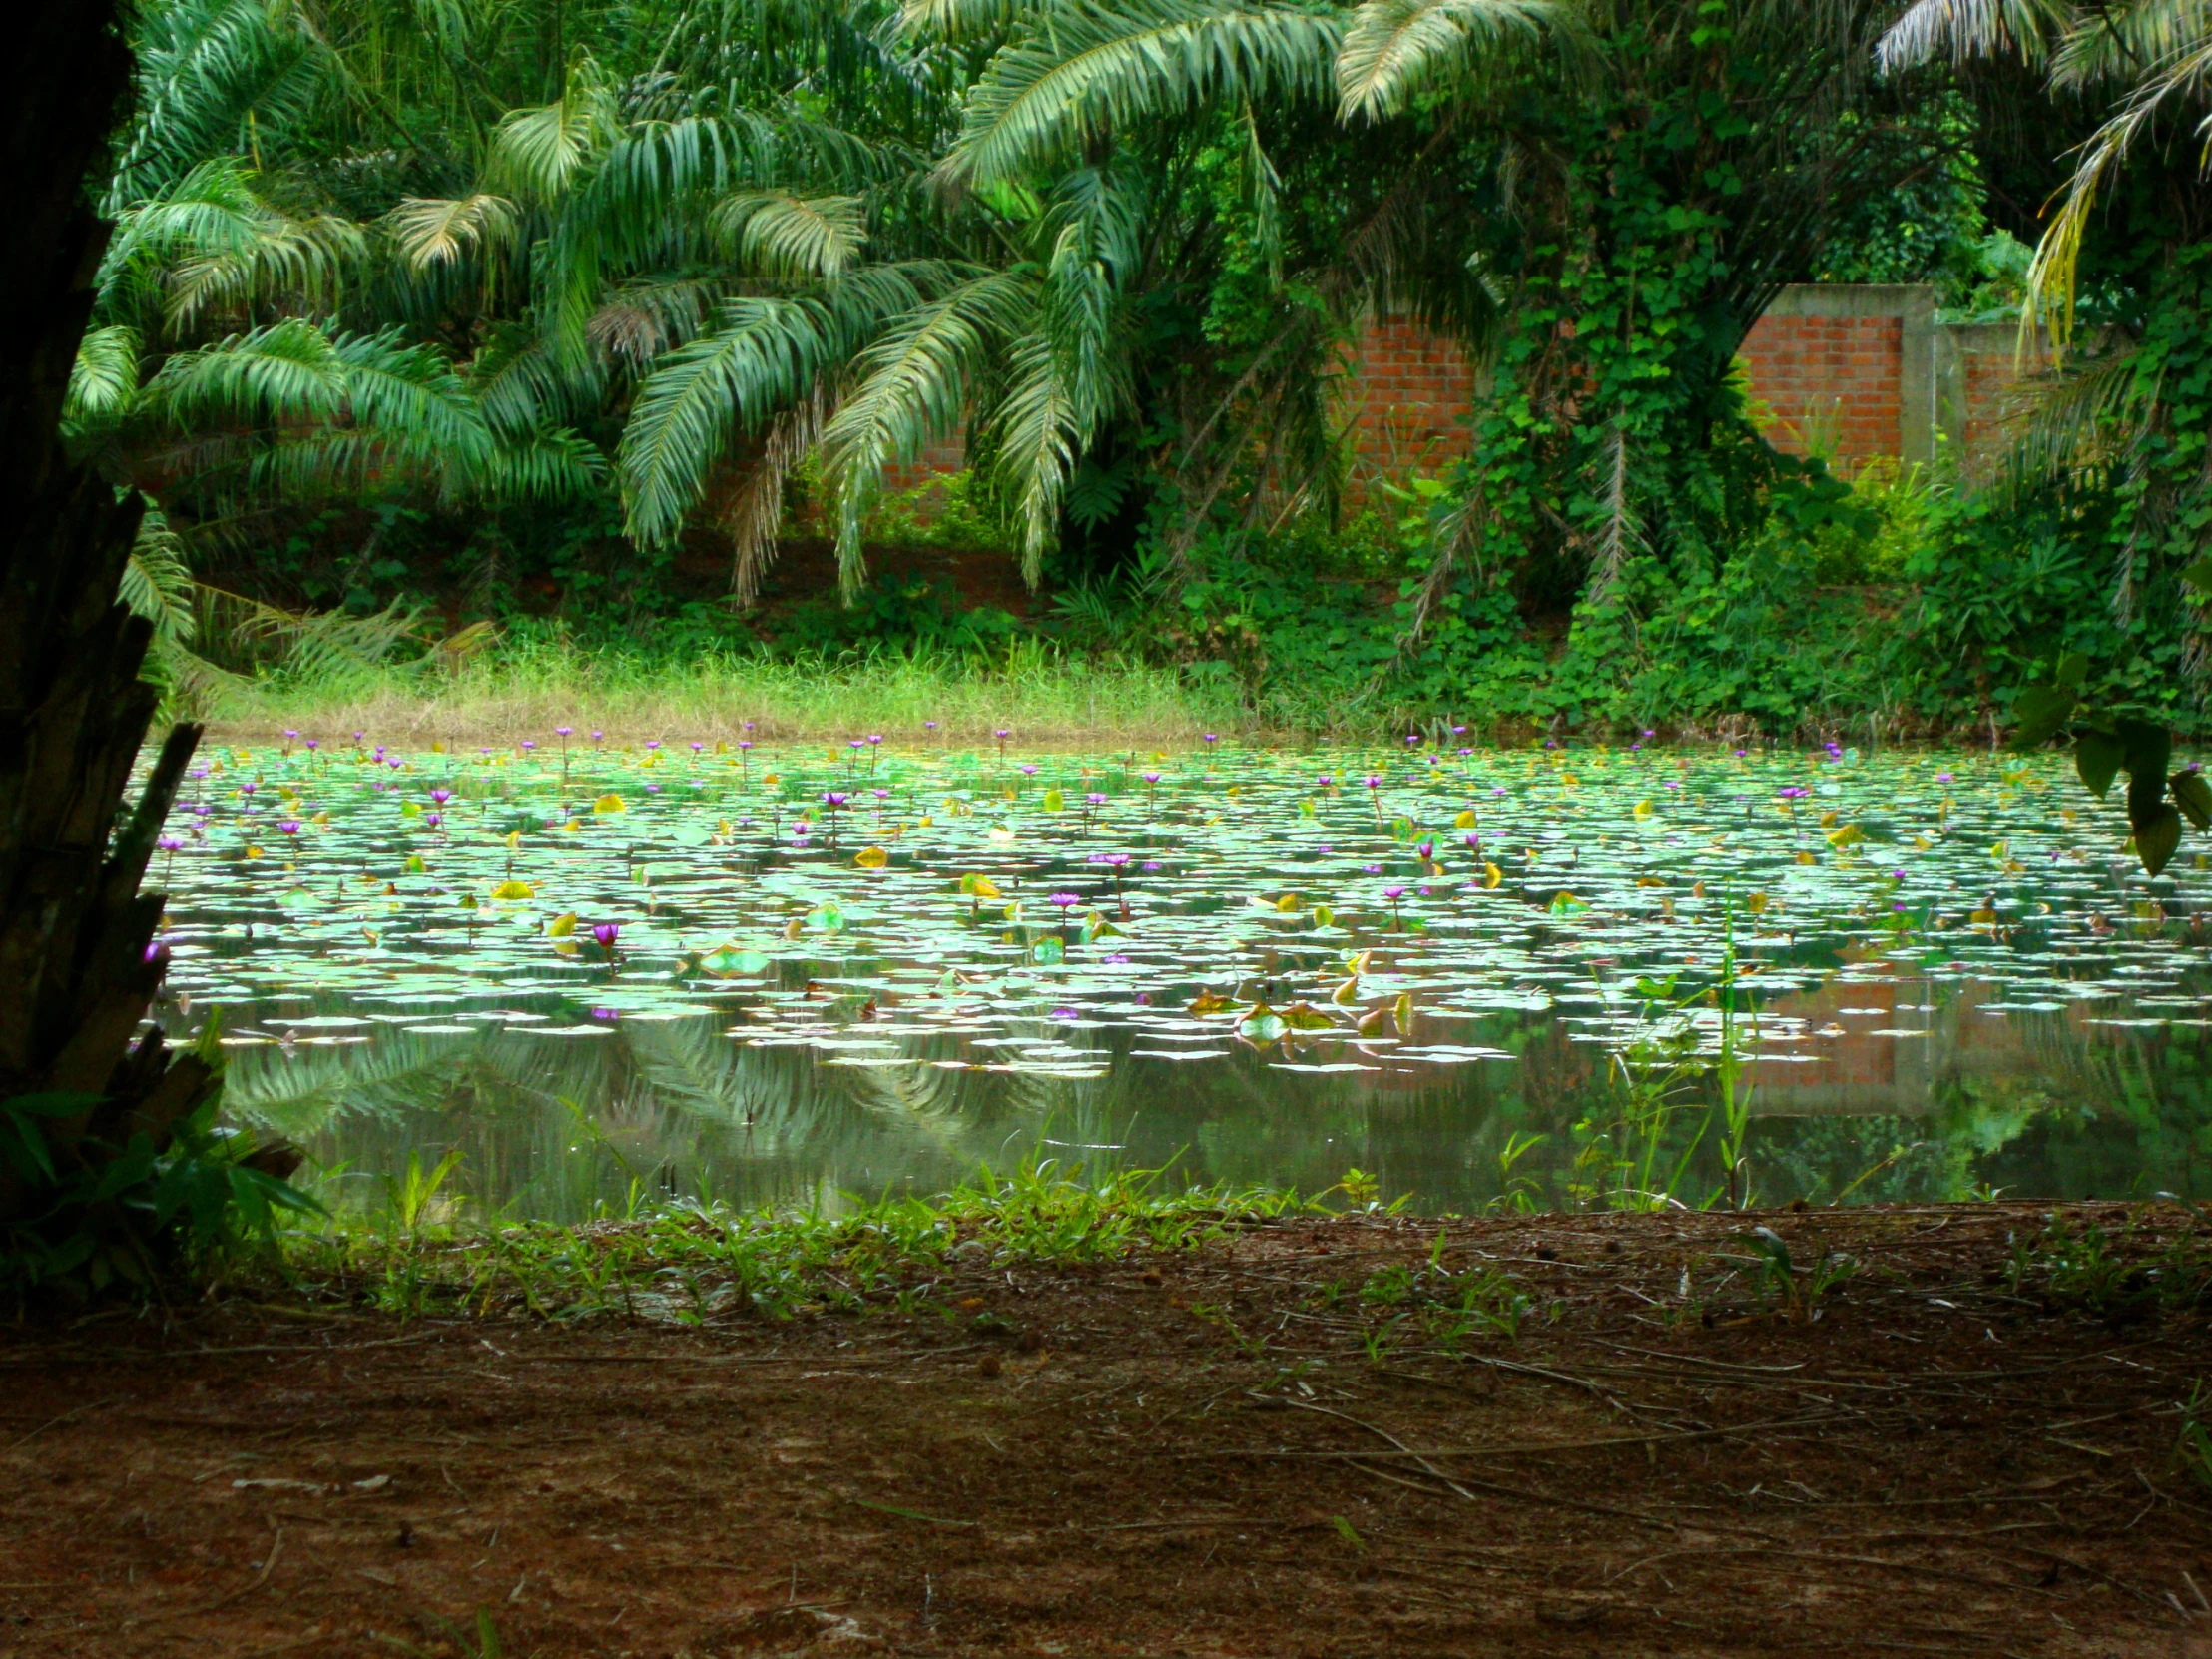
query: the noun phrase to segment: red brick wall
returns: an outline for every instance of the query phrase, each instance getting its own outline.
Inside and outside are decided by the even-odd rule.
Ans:
[[[1801,454],[1818,443],[1847,475],[1871,458],[1904,456],[1934,428],[1947,434],[1962,464],[1984,465],[2005,439],[2001,426],[2022,372],[2010,326],[1935,326],[1931,367],[1928,288],[1790,288],[1754,326],[1741,347],[1754,408],[1777,447]],[[1366,498],[1377,480],[1438,470],[1467,451],[1467,414],[1477,394],[1477,372],[1455,348],[1408,319],[1387,317],[1371,322],[1346,361],[1338,418],[1349,421],[1354,450],[1349,494],[1355,504]],[[933,446],[913,464],[891,469],[886,492],[903,491],[962,464],[961,445],[956,441]],[[1908,311],[1917,307],[1919,332],[1909,339]],[[1912,348],[1921,352],[1918,371],[1906,361]]]
[[[1475,371],[1453,345],[1430,334],[1409,319],[1385,317],[1370,322],[1347,364],[1345,411],[1351,418],[1355,455],[1350,483],[1355,500],[1363,497],[1374,480],[1433,471],[1467,452],[1468,432],[1465,417],[1475,398]]]
[[[1803,454],[1816,447],[1849,463],[1873,456],[1899,456],[1903,448],[1900,391],[1904,328],[1902,316],[1768,315],[1755,324],[1738,352],[1746,364],[1754,408],[1770,440],[1787,452]]]

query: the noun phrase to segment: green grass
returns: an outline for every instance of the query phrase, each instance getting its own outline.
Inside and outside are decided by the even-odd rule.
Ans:
[[[948,1268],[1024,1263],[1061,1265],[1116,1260],[1141,1252],[1190,1250],[1287,1210],[1319,1204],[1282,1191],[1217,1186],[1167,1190],[1157,1172],[1063,1170],[1048,1160],[1000,1176],[988,1168],[935,1201],[902,1196],[861,1205],[846,1213],[745,1211],[691,1201],[648,1207],[634,1188],[632,1214],[578,1226],[530,1223],[459,1234],[425,1225],[423,1205],[396,1205],[363,1222],[334,1221],[323,1231],[294,1234],[281,1245],[285,1278],[315,1301],[337,1301],[409,1317],[515,1317],[567,1322],[611,1318],[675,1325],[884,1308],[910,1313],[933,1307],[932,1284]]]
[[[1179,746],[1209,731],[1252,737],[1258,723],[1240,704],[1233,685],[1116,657],[1085,658],[1024,641],[998,659],[930,652],[887,652],[835,661],[712,651],[681,657],[555,642],[503,642],[449,671],[435,662],[329,673],[308,680],[276,675],[216,691],[202,712],[224,742],[270,741],[286,731],[326,737],[360,731],[399,748],[510,742],[545,737],[560,726],[604,730],[615,743],[661,737],[712,741],[833,739],[878,732],[897,741],[973,745],[1009,728],[1025,745],[1077,743],[1103,748]]]

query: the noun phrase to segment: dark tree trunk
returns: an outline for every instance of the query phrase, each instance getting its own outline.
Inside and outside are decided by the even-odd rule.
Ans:
[[[89,1115],[52,1121],[48,1136],[59,1163],[81,1166],[140,1128],[164,1144],[171,1126],[213,1087],[209,1068],[188,1055],[171,1059],[157,1033],[134,1040],[164,968],[150,947],[163,899],[137,890],[199,732],[188,725],[172,730],[132,815],[121,820],[123,799],[158,699],[138,677],[151,629],[117,602],[118,588],[138,524],[140,507],[64,454],[57,427],[71,369],[93,301],[92,283],[109,229],[89,209],[87,183],[123,110],[132,66],[112,0],[34,0],[0,76],[0,153],[11,194],[11,227],[0,243],[0,1099],[61,1090],[107,1098]],[[15,1175],[0,1175],[0,1221],[18,1220],[27,1195]]]

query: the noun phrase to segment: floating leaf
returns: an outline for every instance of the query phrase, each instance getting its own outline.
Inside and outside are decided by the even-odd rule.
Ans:
[[[1306,1001],[1297,1001],[1280,1010],[1282,1022],[1291,1029],[1304,1031],[1334,1029],[1337,1023],[1327,1014]]]
[[[597,798],[593,804],[593,813],[603,815],[621,813],[627,811],[627,805],[621,794],[607,793]]]
[[[888,862],[888,854],[880,845],[869,845],[854,855],[854,864],[862,869],[881,870]]]
[[[1230,999],[1210,991],[1204,991],[1188,1005],[1188,1013],[1201,1016],[1215,1014],[1228,1010],[1234,1005]]]
[[[555,917],[547,924],[547,936],[557,939],[570,937],[576,929],[578,918],[576,912],[570,911]]]
[[[1486,889],[1495,889],[1501,885],[1503,877],[1501,869],[1493,862],[1486,862],[1484,866],[1483,885]]]
[[[1826,838],[1831,845],[1840,849],[1857,844],[1865,839],[1864,830],[1857,823],[1843,825],[1827,833]]]
[[[1000,890],[988,876],[978,873],[969,873],[962,876],[959,883],[959,890],[964,894],[982,898],[997,898],[1001,896]]]
[[[1042,803],[1044,810],[1055,813],[1063,811],[1065,804],[1063,792],[1056,788],[1046,790],[1042,798]]]
[[[1472,808],[1461,810],[1453,819],[1454,828],[1461,830],[1472,830],[1478,827],[1477,815]]]
[[[1638,820],[1649,820],[1653,815],[1653,803],[1648,799],[1637,802],[1632,809],[1632,816]]]
[[[1769,895],[1763,891],[1755,891],[1746,895],[1744,902],[1745,908],[1754,915],[1762,914],[1769,906]]]
[[[527,882],[510,878],[493,887],[490,894],[494,899],[507,900],[520,900],[535,897],[535,889]]]

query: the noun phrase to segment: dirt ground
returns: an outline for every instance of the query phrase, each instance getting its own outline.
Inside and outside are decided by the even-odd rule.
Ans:
[[[1448,1224],[1365,1219],[1271,1221],[1193,1255],[1057,1270],[970,1258],[938,1285],[943,1310],[690,1328],[414,1321],[224,1302],[172,1322],[121,1317],[9,1340],[0,1351],[0,1656],[476,1654],[482,1609],[504,1655],[1017,1654],[1064,1655],[1780,1654],[2212,1655],[2212,1493],[2175,1459],[2185,1400],[2212,1361],[2205,1313],[2015,1289],[2003,1269],[2050,1209],[2009,1205],[1745,1216],[1537,1216]],[[1516,1335],[1468,1333],[1418,1311],[1445,1272],[1453,1292],[1503,1272],[1535,1303]],[[1859,1271],[1825,1295],[1759,1308],[1749,1227],[1779,1232],[1799,1268],[1842,1251]],[[2192,1212],[2072,1206],[2144,1259],[2190,1233]]]

